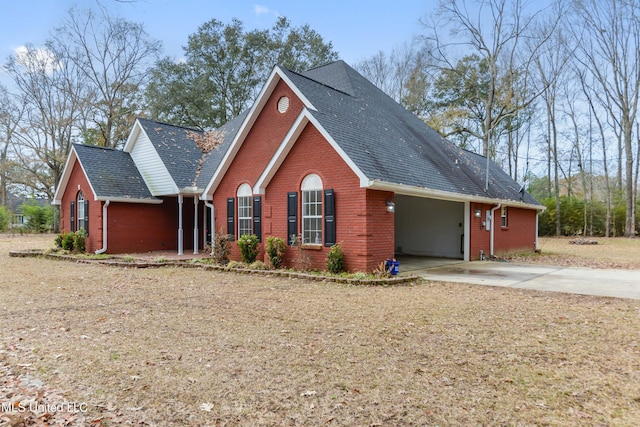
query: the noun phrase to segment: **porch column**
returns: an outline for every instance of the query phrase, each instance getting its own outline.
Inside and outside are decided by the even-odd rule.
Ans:
[[[464,247],[463,260],[467,262],[470,260],[470,249],[471,229],[470,225],[471,219],[471,214],[470,201],[466,201],[464,204],[464,218],[465,216],[464,225]]]
[[[178,215],[179,213],[178,222],[178,255],[183,255],[183,220],[182,216],[183,212],[182,210],[183,206],[183,198],[182,194],[179,194],[178,197],[179,210]]]
[[[194,240],[193,247],[193,254],[197,254],[199,253],[198,248],[199,250],[198,239],[198,197],[194,196],[194,219],[193,240]]]

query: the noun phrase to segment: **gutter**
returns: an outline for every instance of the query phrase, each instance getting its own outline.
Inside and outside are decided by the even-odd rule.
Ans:
[[[498,202],[498,205],[491,209],[491,216],[490,221],[491,219],[490,234],[490,257],[494,257],[494,245],[495,221],[495,217],[494,212],[499,209],[501,208],[502,204]]]
[[[103,246],[102,248],[95,251],[95,254],[101,254],[106,252],[107,248],[107,209],[110,203],[110,200],[106,200],[103,206],[103,213],[102,217],[103,221]]]
[[[215,212],[213,203],[209,203],[211,202],[205,200],[204,202],[205,206],[209,207],[211,210],[211,235],[212,239],[211,246],[211,256],[214,256],[215,254]]]

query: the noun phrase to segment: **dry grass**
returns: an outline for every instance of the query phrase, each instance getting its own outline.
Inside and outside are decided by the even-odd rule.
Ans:
[[[519,261],[558,265],[577,266],[600,268],[640,269],[640,238],[609,238],[595,237],[586,239],[598,242],[594,245],[576,245],[568,243],[576,238],[543,237],[539,239],[540,254],[512,257]]]
[[[640,418],[640,301],[441,283],[394,287],[358,287],[335,284],[174,268],[148,270],[126,269],[6,256],[9,248],[32,247],[38,239],[31,236],[25,239],[5,237],[0,241],[0,358],[17,372],[36,376],[59,390],[68,390],[67,399],[88,403],[91,417],[104,424],[197,425],[601,425],[634,426]]]

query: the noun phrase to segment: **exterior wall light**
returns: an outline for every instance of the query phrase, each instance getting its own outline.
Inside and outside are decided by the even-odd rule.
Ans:
[[[474,215],[476,218],[480,218],[481,216],[481,210],[479,209],[475,209],[474,211]]]
[[[386,208],[387,212],[392,213],[396,212],[395,211],[395,204],[391,199],[387,199],[386,204]]]

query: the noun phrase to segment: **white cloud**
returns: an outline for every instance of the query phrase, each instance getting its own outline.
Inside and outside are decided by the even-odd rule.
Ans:
[[[259,16],[262,15],[267,15],[273,13],[267,6],[260,5],[258,4],[254,4],[254,13]]]
[[[253,10],[254,14],[258,16],[267,15],[272,15],[277,17],[281,17],[281,15],[278,11],[270,9],[269,7],[263,5],[255,4],[254,5]]]
[[[54,56],[55,55],[45,48],[41,47],[27,47],[23,45],[16,48],[14,51],[15,56],[17,60],[23,67],[40,69],[44,68],[45,72],[50,73],[61,66]]]

